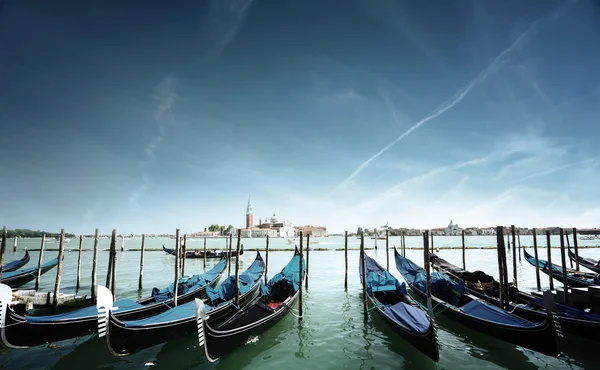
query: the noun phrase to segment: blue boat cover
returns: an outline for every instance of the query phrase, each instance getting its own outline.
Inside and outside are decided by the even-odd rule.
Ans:
[[[299,262],[300,256],[299,254],[295,254],[287,265],[283,268],[281,272],[273,276],[268,282],[267,286],[261,283],[261,294],[266,295],[270,294],[270,290],[274,284],[281,281],[285,281],[289,283],[292,287],[295,293],[299,288],[300,277],[299,270]],[[302,271],[304,276],[306,269],[305,261],[303,259]]]
[[[2,280],[12,278],[19,275],[32,274],[36,274],[37,277],[37,266],[34,267],[32,267],[25,269],[21,269],[8,272],[3,272],[2,276]],[[58,263],[58,258],[55,258],[41,265],[42,270],[50,268],[56,266]]]
[[[185,294],[191,291],[199,289],[213,281],[216,277],[222,273],[226,266],[227,260],[223,258],[210,270],[202,274],[189,277],[183,277],[178,280],[178,290],[179,294]],[[173,298],[174,286],[172,282],[168,287],[161,290],[157,288],[152,288],[152,295],[156,302],[162,302]]]
[[[43,316],[25,316],[28,323],[47,323],[81,318],[92,317],[96,318],[98,314],[96,306],[92,306],[62,314]],[[119,309],[114,312],[139,308],[143,306],[130,299],[123,299],[114,302],[113,306]]]
[[[420,333],[424,333],[430,328],[430,319],[423,310],[418,307],[407,304],[403,302],[400,302],[394,305],[384,307],[383,312],[389,317],[414,332]]]
[[[459,308],[465,313],[474,317],[492,322],[508,325],[522,327],[532,327],[538,325],[536,323],[525,320],[513,314],[511,314],[489,303],[478,300],[474,300]]]
[[[247,292],[254,286],[256,281],[260,279],[264,271],[265,266],[264,261],[260,259],[256,259],[239,277],[240,289],[240,295],[241,295]],[[206,292],[208,298],[213,302],[218,300],[227,301],[234,297],[235,289],[235,276],[229,276],[219,287],[215,288],[208,286]]]
[[[182,319],[195,318],[196,312],[195,301],[192,301],[170,309],[159,314],[142,319],[125,321],[123,322],[126,327],[142,327],[148,325],[158,324],[181,320]],[[213,309],[212,306],[205,304],[206,313]],[[222,304],[230,304],[229,302]]]
[[[415,264],[410,260],[396,254],[396,266],[403,276],[405,280],[421,291],[426,293],[426,273],[424,269]],[[439,297],[445,297],[449,294],[466,293],[464,282],[462,279],[459,283],[455,283],[446,276],[437,272],[431,272],[430,277],[431,275],[430,284],[431,282],[432,295]]]
[[[12,261],[2,266],[2,270],[3,272],[10,269],[15,268],[21,264],[23,260],[24,259],[17,259],[19,260]]]

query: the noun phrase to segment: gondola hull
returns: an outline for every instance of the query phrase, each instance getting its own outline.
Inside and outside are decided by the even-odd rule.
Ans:
[[[15,270],[8,273],[3,273],[2,279],[0,283],[7,285],[14,289],[26,284],[36,279],[37,275],[37,267],[32,267],[27,269],[19,270]],[[41,275],[42,275],[54,268],[58,263],[58,258],[56,258],[42,265],[40,271]]]
[[[569,287],[587,287],[596,285],[600,285],[600,278],[595,274],[567,272],[567,281]],[[558,265],[552,264],[552,268],[549,269],[547,265],[547,261],[538,259],[538,265],[541,271],[547,275],[550,275],[556,280],[562,283],[563,279],[562,267]],[[535,267],[535,258],[528,253],[525,249],[523,249],[524,257],[531,265]]]
[[[27,264],[30,260],[30,256],[28,250],[26,250],[25,255],[22,259],[14,261],[8,263],[3,266],[2,271],[3,273],[8,272],[14,271],[22,267]]]
[[[222,258],[230,255],[227,251],[221,251],[213,252],[207,251],[206,256],[207,259]],[[197,252],[193,251],[186,251],[186,259],[195,259],[199,258],[201,259],[205,258],[204,256],[204,252],[202,251]],[[165,248],[163,244],[163,251],[170,255],[174,255],[175,253],[173,249]],[[237,251],[232,249],[231,253],[231,257],[237,257]],[[240,255],[244,254],[243,246],[240,251]]]
[[[596,273],[600,274],[600,263],[597,261],[593,260],[589,258],[585,258],[581,256],[577,256],[572,252],[570,248],[569,247],[568,252],[570,258],[573,262],[577,262],[578,261],[580,265]]]

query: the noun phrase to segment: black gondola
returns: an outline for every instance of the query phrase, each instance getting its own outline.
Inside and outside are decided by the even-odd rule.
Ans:
[[[296,248],[294,255],[289,263],[265,285],[261,281],[261,295],[252,302],[244,309],[240,310],[216,330],[207,321],[211,320],[206,312],[204,303],[200,299],[196,299],[196,314],[200,347],[203,346],[207,359],[212,362],[235,348],[244,344],[253,336],[258,335],[275,325],[291,308],[299,294],[299,290],[302,279],[300,275],[300,253]],[[302,277],[306,269],[304,261],[302,267]]]
[[[36,279],[37,275],[38,267],[31,267],[26,269],[16,270],[2,274],[1,284],[4,284],[12,288],[16,288],[21,286],[31,281]],[[40,274],[44,274],[49,271],[53,268],[58,265],[58,258],[55,258],[41,265],[40,268],[41,269]]]
[[[371,307],[376,310],[393,329],[409,343],[435,361],[439,361],[439,354],[437,338],[434,323],[426,313],[408,293],[405,283],[400,284],[398,280],[387,271],[374,260],[365,254],[365,258],[368,302]],[[361,283],[363,279],[362,270],[362,263],[359,263],[359,271]]]
[[[570,259],[574,262],[579,262],[579,264],[592,271],[596,273],[600,274],[600,261],[594,260],[590,258],[585,258],[581,256],[577,256],[572,252],[570,248],[568,248],[568,251]]]
[[[10,306],[11,294],[0,284],[0,304],[1,308],[0,321],[0,330],[3,343],[8,347],[17,348],[29,347],[87,335],[98,332],[98,307],[106,306],[107,302],[101,302],[99,286],[97,305],[66,313],[46,316],[24,316],[17,314]],[[114,302],[116,316],[124,320],[135,320],[158,314],[173,306],[172,294],[174,286],[172,283],[168,288],[161,290],[154,288],[151,296],[140,300],[136,302],[130,299],[124,299]],[[217,282],[227,265],[227,260],[223,259],[209,271],[204,274],[181,278],[178,284],[178,291],[182,292],[177,298],[177,305],[192,301],[195,297],[206,297],[206,286]],[[112,296],[108,299],[112,301]]]
[[[553,320],[546,315],[544,321],[538,323],[529,321],[507,312],[466,292],[463,281],[457,284],[442,274],[434,272],[431,277],[432,298],[436,307],[441,307],[441,311],[450,318],[472,329],[519,346],[531,349],[547,355],[555,356],[559,353],[558,342],[558,335],[555,329]],[[407,258],[402,257],[394,248],[396,266],[413,291],[422,299],[426,299],[425,288],[426,272]]]
[[[140,320],[128,321],[120,320],[113,312],[109,313],[107,333],[106,335],[108,347],[111,353],[117,356],[128,355],[138,351],[197,331],[195,302],[188,302],[157,315]],[[209,323],[216,328],[238,310],[233,301],[236,289],[234,276],[230,276],[217,288],[207,287],[207,310],[210,315]],[[260,282],[264,273],[265,265],[261,255],[258,251],[255,260],[239,277],[240,289],[239,307],[242,308],[255,299],[259,292]],[[103,316],[100,320],[104,320]]]
[[[225,258],[230,254],[226,251],[207,250],[206,254],[206,258]],[[204,258],[204,251],[194,250],[192,251],[186,251],[186,258]],[[163,251],[170,255],[174,255],[174,249],[165,248],[163,244]],[[237,251],[232,249],[231,253],[231,257],[237,257]],[[243,255],[244,251],[242,244],[240,251],[240,255]]]
[[[600,284],[600,276],[595,273],[587,273],[568,269],[567,272],[567,279],[569,287],[588,287]],[[562,266],[553,264],[550,266],[552,277],[562,283],[563,279]],[[550,274],[548,261],[544,260],[538,259],[538,266],[542,272],[548,275]],[[531,265],[535,267],[535,258],[528,253],[525,249],[523,249],[524,257]]]
[[[432,253],[431,260],[433,267],[444,273],[454,281],[463,280],[469,293],[500,307],[499,298],[499,283],[492,277],[481,271],[470,272],[454,265]],[[583,337],[594,340],[600,341],[600,315],[586,312],[583,310],[556,303],[556,308],[562,332]],[[544,320],[546,313],[542,299],[511,286],[509,290],[509,305],[508,310],[527,320],[538,322]]]
[[[8,263],[2,266],[2,272],[4,273],[13,271],[18,269],[22,267],[27,264],[30,260],[30,256],[28,250],[26,250],[25,253],[24,257],[19,260],[16,260]]]

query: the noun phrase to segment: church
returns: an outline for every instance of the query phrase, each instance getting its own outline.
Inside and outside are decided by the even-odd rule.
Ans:
[[[249,196],[246,212],[246,225],[245,229],[241,229],[241,237],[255,237],[259,238],[268,236],[271,237],[284,237],[293,238],[295,235],[295,231],[290,221],[280,221],[275,214],[269,219],[265,218],[264,221],[260,217],[258,225],[254,225],[253,218],[253,212],[251,202]]]

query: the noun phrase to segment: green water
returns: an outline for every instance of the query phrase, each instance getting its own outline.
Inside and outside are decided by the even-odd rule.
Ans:
[[[311,252],[309,259],[309,287],[304,296],[304,320],[300,325],[296,317],[288,315],[269,331],[259,336],[255,342],[239,348],[214,364],[207,363],[197,344],[197,335],[192,335],[148,349],[134,355],[120,358],[112,356],[106,348],[105,340],[90,336],[22,350],[0,349],[0,368],[11,369],[83,369],[141,369],[202,369],[207,368],[230,369],[337,369],[341,368],[356,369],[477,369],[598,368],[597,343],[568,337],[561,357],[553,358],[503,342],[460,326],[440,315],[435,317],[439,327],[440,360],[436,365],[393,332],[375,312],[371,312],[366,324],[363,319],[360,281],[358,275],[358,251],[349,251],[348,292],[344,291],[344,252],[333,250],[343,246],[343,237],[315,238],[313,246],[331,250]],[[117,298],[138,298],[139,252],[127,251],[118,254],[117,273]],[[172,282],[174,258],[162,252],[146,252],[143,294],[148,294],[152,287],[163,287]],[[61,292],[74,292],[76,277],[77,253],[77,240],[70,240],[65,255]],[[467,268],[483,270],[493,275],[497,273],[495,250],[467,250]],[[524,260],[518,264],[520,288],[526,290],[535,289],[535,269]],[[278,272],[290,259],[292,251],[279,251],[269,253],[268,275]],[[82,291],[89,291],[92,252],[84,252],[82,256]],[[7,251],[6,262],[20,258],[25,247],[39,249],[39,240],[19,240],[17,252]],[[103,251],[99,255],[98,283],[105,284],[108,252]],[[466,240],[469,246],[488,246],[495,244],[495,237],[471,237]],[[460,250],[441,250],[438,255],[459,265],[462,257]],[[202,273],[203,260],[186,260],[186,274]],[[379,250],[368,251],[370,255],[386,266],[385,241],[379,240]],[[460,244],[460,237],[437,237],[435,246],[455,246]],[[174,240],[147,238],[146,247],[174,246]],[[41,290],[52,290],[56,271],[52,271],[42,277]],[[264,247],[264,239],[243,239],[244,248]],[[240,258],[242,270],[254,260],[255,252],[248,251]],[[422,265],[422,250],[408,250],[407,257]],[[581,255],[600,259],[600,249],[582,249]],[[271,248],[291,247],[285,239],[271,239]],[[208,248],[219,248],[225,245],[224,239],[208,239]],[[142,240],[126,240],[125,249],[139,248]],[[407,239],[407,247],[417,247],[422,239],[418,237],[411,237]],[[202,241],[188,241],[189,248],[203,248]],[[38,252],[31,252],[30,267],[37,263]],[[560,252],[556,249],[552,251],[553,261],[560,263]],[[44,261],[54,258],[57,252],[45,251]],[[391,259],[390,271],[402,281]],[[91,249],[92,240],[84,238],[84,248]],[[101,239],[101,249],[108,249],[108,240]],[[358,240],[352,238],[349,247],[358,247]],[[531,239],[523,237],[521,243],[531,246]],[[542,274],[542,285],[548,286],[548,278]],[[398,239],[392,238],[389,245],[399,245]],[[208,260],[207,269],[217,262]],[[374,246],[374,240],[367,240],[368,246]],[[46,248],[55,248],[58,244],[48,244]]]

